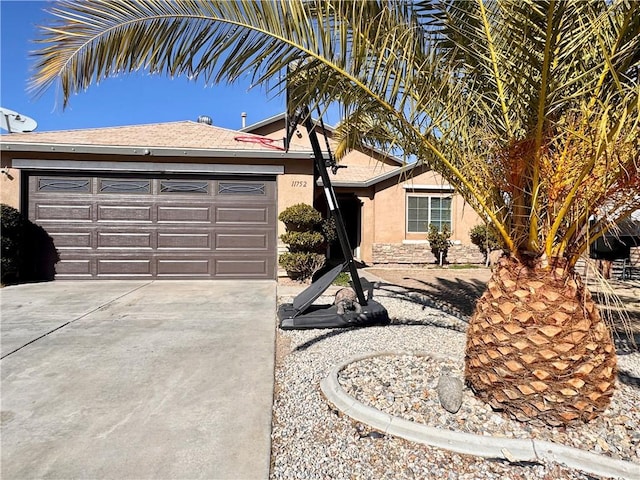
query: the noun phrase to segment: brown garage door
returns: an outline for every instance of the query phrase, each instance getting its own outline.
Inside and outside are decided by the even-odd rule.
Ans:
[[[274,279],[276,274],[276,186],[274,177],[212,177],[188,176],[180,177],[117,175],[109,176],[38,174],[31,173],[28,178],[29,189],[28,202],[29,218],[49,232],[60,254],[61,260],[56,266],[56,279],[117,279],[162,278],[171,279],[247,278]]]

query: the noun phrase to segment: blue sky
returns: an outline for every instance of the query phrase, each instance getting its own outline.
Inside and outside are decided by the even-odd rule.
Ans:
[[[205,86],[203,82],[191,82],[184,78],[170,79],[166,77],[137,74],[108,79],[71,98],[68,106],[63,111],[58,95],[53,88],[37,98],[26,91],[33,63],[28,54],[38,46],[32,43],[37,36],[37,26],[47,22],[48,15],[44,10],[49,2],[17,0],[0,0],[0,106],[31,117],[39,123],[36,131],[64,130],[189,120],[195,120],[201,115],[209,115],[213,120],[214,125],[234,129],[241,129],[241,112],[247,112],[247,124],[254,123],[284,111],[284,101],[283,97],[271,98],[260,85],[249,90],[249,79],[230,86],[224,85]]]

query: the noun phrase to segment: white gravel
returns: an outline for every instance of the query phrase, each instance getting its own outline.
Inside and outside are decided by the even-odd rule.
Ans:
[[[466,322],[421,304],[399,288],[387,290],[374,298],[386,307],[392,318],[391,326],[348,329],[286,331],[278,330],[278,352],[272,436],[272,479],[590,479],[595,477],[554,464],[515,464],[462,455],[380,434],[332,409],[320,391],[319,383],[335,365],[354,356],[379,352],[396,352],[447,355],[460,365],[464,352]],[[433,378],[424,378],[425,369],[418,356],[385,357],[352,365],[343,383],[376,407],[394,409],[393,413],[413,420],[452,429],[458,421],[442,409],[441,420],[419,398],[425,394],[419,382],[433,383]],[[640,385],[626,385],[620,398],[625,402],[610,413],[614,416],[626,411],[623,431],[606,421],[595,429],[594,442],[583,447],[601,453],[638,462]],[[480,417],[473,427],[489,434],[495,429],[509,435],[510,420],[492,412],[474,399],[467,402],[466,417]],[[640,354],[635,353],[619,357],[620,366],[628,375],[631,383],[640,376]],[[319,298],[316,303],[331,303],[332,298]],[[618,443],[629,442],[629,448],[618,449]],[[513,436],[524,435],[514,428]],[[419,403],[423,410],[412,407]],[[280,298],[281,303],[291,298]]]

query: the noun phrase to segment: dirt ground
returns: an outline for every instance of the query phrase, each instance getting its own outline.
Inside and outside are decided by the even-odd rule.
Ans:
[[[383,280],[379,288],[384,289],[391,285],[398,285],[420,294],[432,302],[432,306],[448,312],[467,317],[473,314],[476,300],[481,296],[491,275],[490,268],[467,268],[463,269],[447,268],[369,268],[365,270]],[[614,338],[629,345],[635,343],[636,350],[640,344],[640,280],[631,280],[621,281],[613,277],[607,285],[587,277],[587,284],[595,299],[600,305],[602,314],[613,324]]]

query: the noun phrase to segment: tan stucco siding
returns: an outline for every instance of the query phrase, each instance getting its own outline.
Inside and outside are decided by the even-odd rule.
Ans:
[[[0,203],[10,206],[17,209],[20,209],[20,171],[16,169],[3,167],[0,174]]]
[[[375,236],[376,223],[375,218],[375,203],[371,197],[367,196],[360,196],[358,197],[362,204],[361,216],[360,249],[360,259],[366,263],[371,263],[373,256],[372,249]]]
[[[374,233],[375,234],[373,243],[393,243],[402,242],[405,237],[405,207],[404,190],[401,184],[397,183],[397,179],[391,179],[377,185],[375,199],[375,219],[376,227]]]
[[[473,209],[470,205],[469,206],[459,194],[454,197],[454,226],[455,230],[452,235],[452,240],[460,240],[462,244],[468,245],[471,244],[470,235],[471,229],[475,226],[482,223],[481,219],[477,213]]]
[[[285,174],[277,177],[277,184],[278,214],[290,206],[300,203],[304,203],[309,205],[313,205],[314,193],[313,168],[313,160],[289,160],[284,163],[285,169]],[[285,227],[282,222],[278,222],[278,237],[285,232]]]
[[[376,193],[376,223],[379,227],[375,229],[374,243],[400,243],[404,241],[426,241],[426,232],[413,233],[407,232],[407,196],[412,195],[439,196],[452,196],[452,241],[458,241],[463,244],[470,244],[469,232],[472,227],[480,222],[479,218],[470,206],[460,196],[449,190],[447,182],[438,174],[434,172],[426,172],[400,182],[396,179],[379,184]]]

